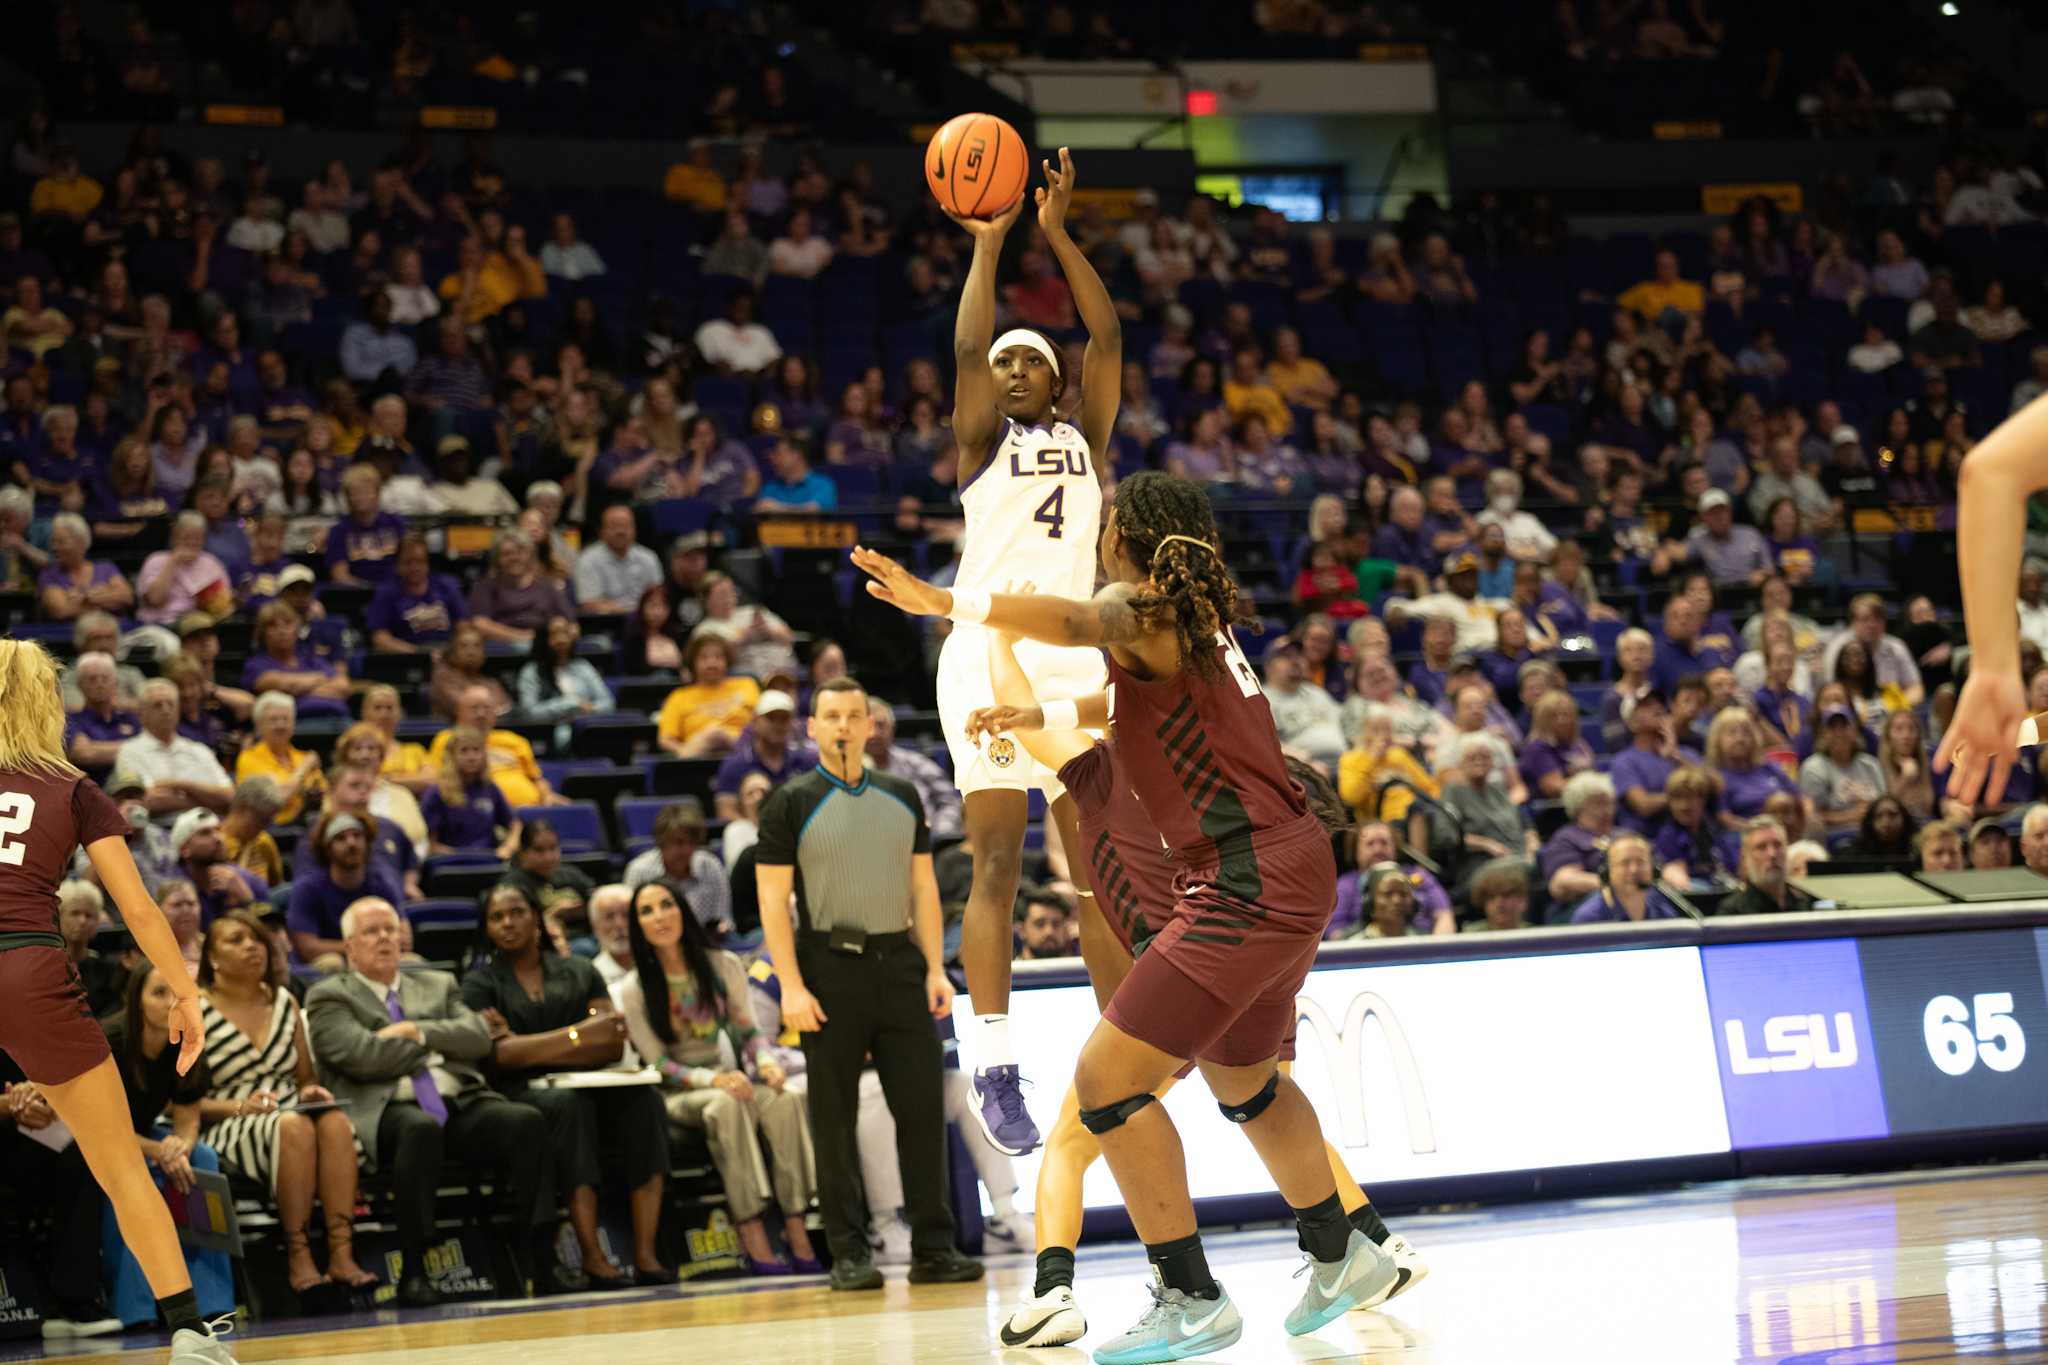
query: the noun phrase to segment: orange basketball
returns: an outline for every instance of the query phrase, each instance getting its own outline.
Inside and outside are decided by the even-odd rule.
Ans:
[[[928,186],[941,206],[961,217],[989,220],[1006,213],[1024,192],[1028,176],[1029,153],[1019,133],[1001,117],[969,112],[949,120],[932,136],[924,162]]]

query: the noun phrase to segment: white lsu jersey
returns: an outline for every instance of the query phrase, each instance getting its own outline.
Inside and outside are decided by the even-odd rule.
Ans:
[[[1005,418],[1005,429],[988,459],[961,491],[965,547],[953,586],[997,593],[1028,582],[1036,593],[1084,599],[1093,596],[1102,503],[1101,489],[1084,436],[1068,422],[1026,426]]]

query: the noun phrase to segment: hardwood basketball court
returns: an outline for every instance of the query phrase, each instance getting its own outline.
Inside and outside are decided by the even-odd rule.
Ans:
[[[1660,1193],[1394,1219],[1429,1258],[1431,1278],[1381,1312],[1355,1313],[1316,1336],[1291,1341],[1278,1324],[1299,1291],[1292,1230],[1274,1228],[1214,1238],[1210,1260],[1248,1319],[1245,1340],[1213,1361],[1398,1361],[1408,1365],[1514,1362],[1824,1365],[1943,1360],[2042,1361],[2048,1287],[2042,1252],[2048,1229],[2048,1163],[1892,1175],[1733,1182]],[[984,1284],[910,1288],[897,1269],[881,1294],[835,1295],[818,1283],[766,1289],[757,1280],[579,1299],[270,1324],[234,1342],[241,1361],[323,1360],[336,1365],[445,1365],[516,1361],[520,1365],[621,1365],[635,1361],[774,1362],[832,1365],[895,1361],[934,1365],[1002,1359],[1012,1365],[1080,1365],[1082,1349],[1003,1350],[995,1329],[1031,1278],[1029,1257],[994,1260]],[[1078,1286],[1093,1317],[1085,1348],[1128,1325],[1144,1302],[1142,1253],[1126,1244],[1083,1250]],[[0,1347],[2,1360],[162,1359],[160,1339],[112,1339],[47,1357],[33,1341]]]

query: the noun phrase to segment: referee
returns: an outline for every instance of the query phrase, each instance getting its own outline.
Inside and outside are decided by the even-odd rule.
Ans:
[[[783,1021],[799,1030],[805,1058],[819,1203],[833,1260],[830,1283],[835,1290],[880,1289],[884,1280],[872,1261],[855,1133],[861,1072],[871,1056],[896,1125],[905,1210],[912,1237],[911,1283],[955,1282],[981,1279],[982,1264],[959,1253],[947,1198],[941,1048],[931,1020],[950,1013],[953,990],[944,972],[940,904],[921,799],[909,780],[867,768],[865,751],[871,725],[868,697],[861,685],[845,676],[817,687],[807,730],[821,757],[817,767],[776,789],[759,812],[756,875],[765,941],[781,984]],[[790,911],[792,890],[798,919],[793,928]]]

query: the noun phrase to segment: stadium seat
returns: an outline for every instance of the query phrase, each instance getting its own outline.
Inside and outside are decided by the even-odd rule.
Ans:
[[[614,811],[617,818],[622,841],[630,847],[630,840],[652,840],[656,820],[661,811],[674,803],[671,799],[663,797],[648,798],[623,796],[615,800]]]
[[[608,840],[598,808],[590,802],[573,802],[565,805],[514,807],[514,816],[522,822],[545,821],[555,828],[564,855],[606,850]]]

